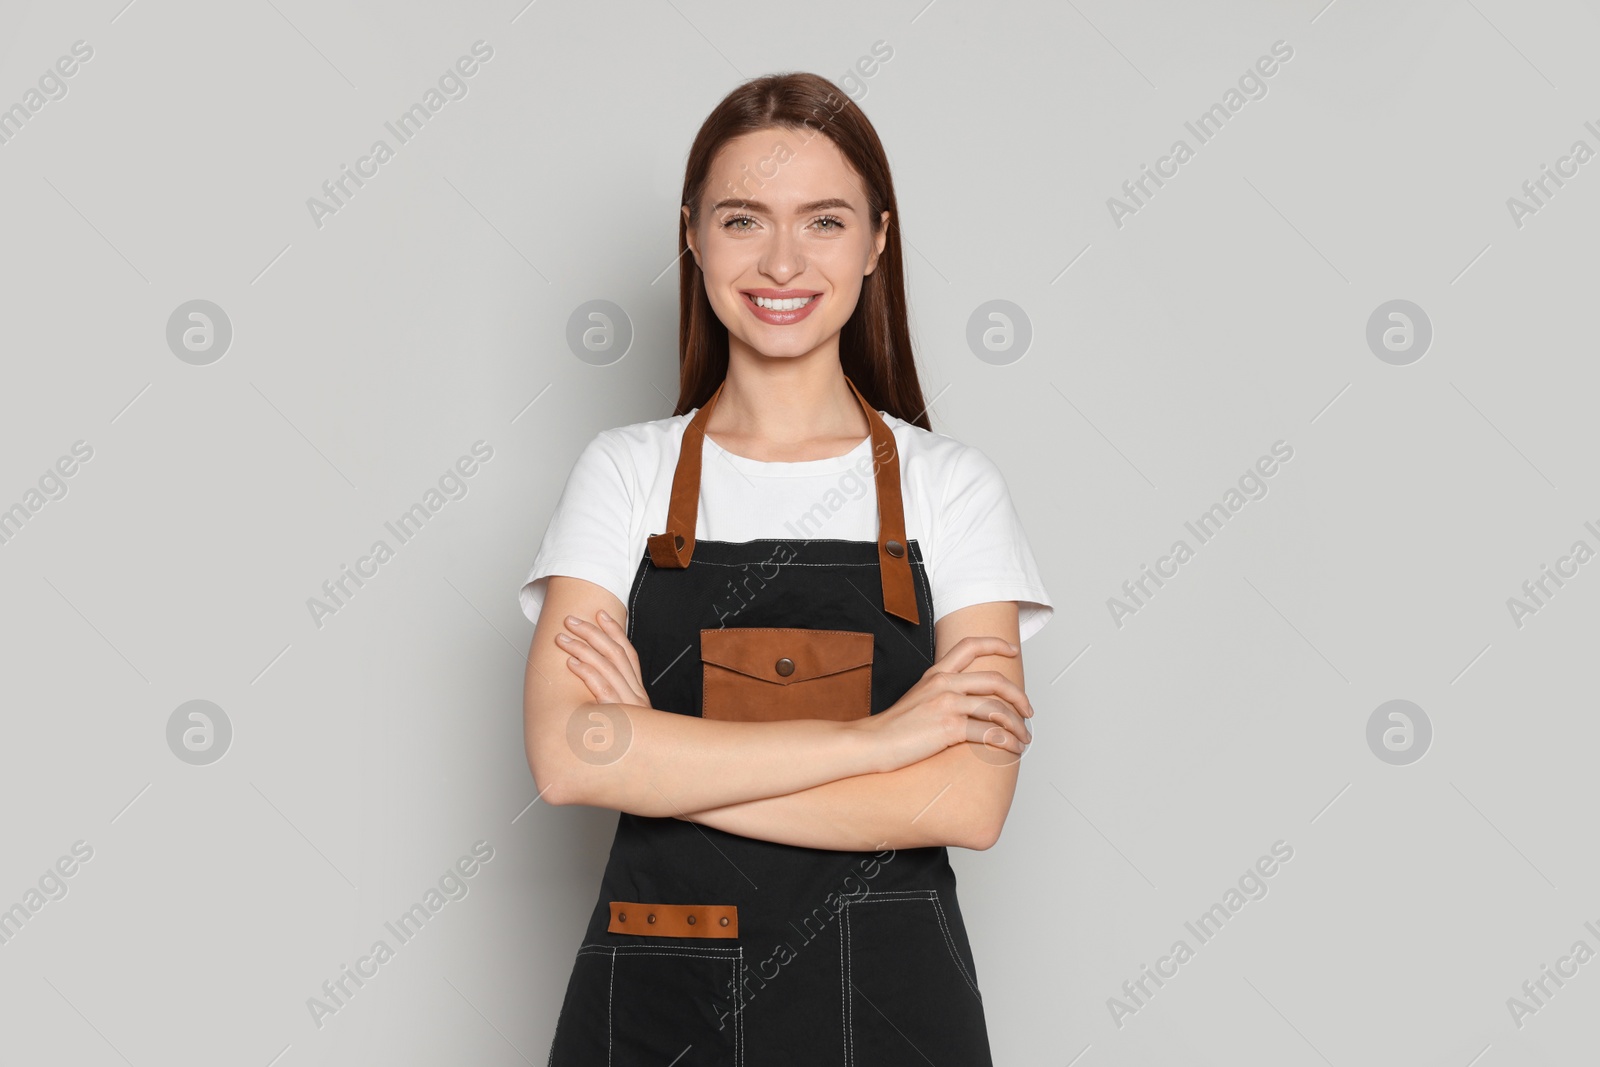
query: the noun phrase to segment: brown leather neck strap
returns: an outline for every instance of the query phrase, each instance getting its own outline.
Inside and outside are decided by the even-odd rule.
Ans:
[[[917,625],[920,621],[906,540],[898,454],[892,431],[846,374],[846,380],[869,421],[878,513],[878,548],[884,611]],[[653,565],[664,568],[687,568],[694,550],[705,425],[726,382],[725,378],[686,426],[673,479],[666,530],[646,539]]]

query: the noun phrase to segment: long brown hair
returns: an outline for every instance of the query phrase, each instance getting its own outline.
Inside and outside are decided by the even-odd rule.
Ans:
[[[832,82],[813,73],[792,72],[751,79],[738,86],[714,108],[697,133],[688,157],[682,194],[690,217],[680,216],[680,390],[675,416],[702,405],[727,375],[729,355],[729,334],[708,301],[700,268],[688,250],[687,231],[696,223],[714,155],[728,139],[775,126],[828,137],[862,178],[867,196],[869,219],[876,232],[883,209],[890,211],[889,232],[873,273],[865,276],[857,306],[839,334],[842,370],[873,406],[924,429],[931,429],[910,343],[898,224],[899,214],[886,155],[876,132],[862,110]]]

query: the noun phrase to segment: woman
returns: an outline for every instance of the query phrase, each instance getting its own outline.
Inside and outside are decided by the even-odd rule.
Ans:
[[[823,77],[787,73],[742,84],[705,121],[689,154],[680,224],[680,395],[674,416],[600,432],[578,457],[519,598],[535,629],[524,691],[528,763],[549,804],[588,804],[621,812],[598,899],[576,954],[550,1052],[553,1067],[612,1065],[990,1065],[981,994],[946,847],[988,848],[999,837],[1030,731],[1019,647],[1053,612],[999,471],[980,451],[930,431],[909,343],[893,187],[881,144],[863,113]]]

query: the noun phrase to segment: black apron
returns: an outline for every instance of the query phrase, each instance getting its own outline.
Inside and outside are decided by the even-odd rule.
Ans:
[[[619,818],[600,893],[574,961],[548,1059],[549,1067],[989,1067],[992,1063],[976,971],[945,846],[851,852],[808,848],[750,838],[670,817],[643,817],[623,812]],[[736,543],[695,539],[704,427],[722,387],[693,415],[682,438],[666,532],[652,535],[632,585],[626,624],[653,707],[682,714],[734,718],[790,718],[795,694],[810,691],[808,718],[846,718],[883,711],[920,679],[935,658],[932,597],[918,544],[905,539],[897,450],[887,424],[850,382],[871,426],[879,525],[877,542],[767,539]]]

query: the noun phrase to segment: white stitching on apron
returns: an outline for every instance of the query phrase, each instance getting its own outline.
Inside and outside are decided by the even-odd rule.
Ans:
[[[951,954],[965,979],[981,1001],[983,997],[978,989],[974,978],[968,975],[966,968],[958,953],[937,891],[930,891],[930,895],[933,902]]]
[[[844,1067],[850,1067],[853,1062],[853,1019],[850,1011],[851,1001],[849,993],[850,982],[849,977],[850,911],[850,901],[846,901],[843,913],[843,935],[841,943],[842,992],[844,1005],[845,1055]]]
[[[925,565],[915,563],[912,568],[914,574],[920,578],[923,587],[927,594],[928,613],[931,621],[935,616],[931,585],[927,577]],[[935,627],[930,624],[928,628],[929,652],[930,663],[936,661],[935,650]]]
[[[630,955],[667,955],[694,958],[731,959],[742,953],[742,948],[709,948],[701,949],[695,946],[671,946],[670,950],[665,947],[658,949],[652,946],[632,945],[618,945],[609,947],[597,946],[589,946],[579,951],[579,955],[592,954],[614,955],[618,953]]]
[[[743,945],[736,948],[701,946],[673,946],[676,951],[640,945],[618,945],[609,947],[591,943],[580,946],[576,956],[593,955],[609,957],[612,963],[608,980],[608,1003],[607,1024],[608,1046],[608,1067],[612,1064],[614,975],[617,954],[663,956],[730,961],[734,968],[735,1030],[735,1067],[744,1067],[743,1019],[740,978],[743,968]],[[554,1040],[546,1066],[553,1065]]]
[[[911,899],[928,900],[933,904],[937,921],[951,957],[963,979],[981,1001],[982,997],[973,979],[969,976],[966,968],[957,951],[955,943],[949,929],[937,890],[928,888],[927,890],[899,890],[878,892],[862,899],[847,902],[846,913],[850,904],[859,904]]]

